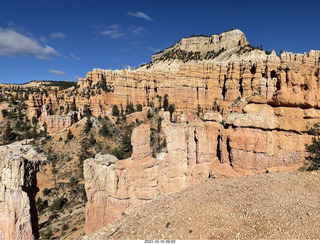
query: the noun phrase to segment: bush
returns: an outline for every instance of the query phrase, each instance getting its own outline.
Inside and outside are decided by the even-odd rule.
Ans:
[[[112,109],[112,115],[114,116],[118,116],[119,114],[119,110],[117,106],[118,105],[114,105]]]
[[[51,190],[47,188],[46,187],[43,191],[43,195],[46,196],[50,194],[51,192]]]
[[[87,135],[88,131],[89,133],[91,129],[93,124],[90,118],[91,117],[87,117],[87,120],[84,127],[84,131]]]
[[[72,134],[70,128],[67,135],[67,139],[70,140],[75,136]]]
[[[102,136],[107,137],[109,135],[109,131],[108,127],[106,123],[103,123],[102,127],[99,129],[99,134]]]
[[[7,117],[8,113],[8,112],[5,108],[4,110],[3,108],[2,113],[3,118]]]
[[[66,203],[67,203],[68,199],[62,196],[63,197],[58,198],[54,200],[50,207],[50,211],[54,211],[57,210],[57,211],[61,210]]]
[[[46,234],[45,232],[43,235],[43,239],[48,240],[50,240],[53,235],[53,233],[51,229],[47,228]]]
[[[132,103],[126,105],[126,110],[125,110],[127,114],[130,114],[135,112],[135,111],[134,107]],[[142,111],[142,107],[141,105],[141,109]]]
[[[174,104],[170,104],[168,109],[170,113],[170,120],[172,120],[172,116],[175,110],[175,105]]]
[[[166,94],[165,94],[163,102],[163,107],[165,111],[168,111],[169,103],[169,96]]]
[[[320,167],[320,122],[315,124],[308,130],[308,133],[314,135],[314,136],[312,139],[312,143],[308,145],[306,144],[305,146],[306,150],[309,154],[309,156],[307,158],[311,163],[308,169],[308,171],[318,170]]]
[[[138,103],[136,106],[136,110],[138,111],[142,111],[142,105]]]
[[[63,231],[67,230],[69,227],[68,223],[63,223],[62,227],[61,227]]]
[[[153,116],[150,110],[148,110],[147,113],[147,118],[152,118]]]
[[[47,206],[48,208],[48,202],[47,200],[43,201],[42,198],[39,197],[36,201],[36,206],[38,210],[39,211],[40,211],[46,208]]]

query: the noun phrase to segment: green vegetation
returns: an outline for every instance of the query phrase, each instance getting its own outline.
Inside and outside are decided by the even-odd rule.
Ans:
[[[168,111],[169,103],[169,98],[168,94],[165,94],[164,97],[163,103],[163,107],[165,111]]]
[[[136,109],[138,111],[142,111],[142,105],[138,103],[137,102]]]
[[[205,56],[204,59],[208,59],[207,60],[216,58],[217,57],[223,52],[227,50],[225,48],[221,48],[217,53],[214,51],[208,51]]]
[[[46,240],[50,240],[53,235],[53,233],[51,229],[52,228],[47,228],[47,229],[46,233],[43,234],[42,239]]]
[[[130,103],[126,105],[126,109],[125,110],[126,114],[130,114],[135,112],[135,111],[134,107],[132,103]]]
[[[202,59],[199,51],[195,52],[191,51],[189,52],[184,50],[178,49],[174,49],[167,52],[160,56],[157,60],[162,61],[170,60],[173,59],[180,60],[184,62],[187,62],[193,60],[200,60]]]
[[[109,130],[106,122],[105,121],[102,125],[102,127],[98,130],[100,131],[98,131],[101,136],[105,137],[109,136]]]
[[[51,190],[47,188],[46,187],[43,191],[43,195],[46,196],[50,194],[51,192]]]
[[[36,201],[36,205],[37,209],[39,212],[43,210],[48,207],[48,202],[47,200],[43,201],[42,198],[39,197]]]
[[[67,136],[68,141],[69,140],[71,140],[74,136],[69,128]]]
[[[85,123],[84,127],[84,131],[86,134],[89,133],[92,127],[93,123],[90,118],[91,117],[87,117],[86,123]]]
[[[311,144],[306,144],[305,146],[306,150],[309,154],[309,156],[307,158],[307,160],[311,162],[310,167],[309,165],[308,171],[318,170],[320,167],[320,122],[315,124],[308,130],[308,134],[315,135],[313,136]]]
[[[112,115],[114,116],[118,116],[119,114],[119,110],[117,105],[114,105],[112,108]]]
[[[50,207],[50,211],[60,211],[68,201],[68,199],[62,196],[63,197],[60,197],[54,200]]]
[[[29,82],[29,83],[32,82],[36,82],[38,83],[43,82],[42,86],[58,86],[59,88],[59,90],[63,90],[71,87],[75,87],[77,84],[77,82],[69,81],[57,81],[47,80],[37,81],[34,80]]]
[[[174,104],[170,104],[168,109],[170,113],[170,122],[172,120],[172,116],[175,110],[175,105]]]

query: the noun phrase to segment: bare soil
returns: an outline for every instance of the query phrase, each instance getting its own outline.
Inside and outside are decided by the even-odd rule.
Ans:
[[[142,239],[146,240],[163,239],[234,239],[238,240],[245,239],[320,239],[320,171],[314,172],[274,173],[230,179],[210,179],[206,182],[178,193],[160,197],[147,203],[141,207],[136,209],[121,219],[101,229],[97,232],[85,237],[85,239]]]

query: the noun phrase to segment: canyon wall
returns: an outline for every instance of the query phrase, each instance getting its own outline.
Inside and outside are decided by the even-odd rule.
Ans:
[[[259,49],[241,55],[227,52],[228,57],[225,61],[209,60],[192,61],[185,63],[178,60],[158,62],[133,70],[116,71],[96,69],[88,73],[86,79],[79,79],[79,89],[84,91],[90,89],[95,89],[103,84],[109,87],[104,99],[99,100],[99,107],[123,106],[129,103],[158,107],[162,104],[164,95],[169,95],[169,103],[174,103],[176,108],[173,119],[179,123],[170,123],[168,111],[163,115],[162,132],[166,142],[166,152],[161,152],[154,159],[150,154],[150,132],[147,125],[141,126],[134,130],[132,137],[133,153],[131,158],[120,161],[113,157],[101,155],[86,161],[84,168],[88,201],[86,208],[86,233],[88,234],[119,218],[136,207],[160,195],[176,192],[212,177],[236,177],[278,171],[290,171],[297,170],[304,165],[306,155],[305,144],[310,142],[312,136],[307,133],[308,128],[320,120],[319,92],[320,84],[320,51],[311,51],[307,54],[296,54],[284,52],[278,57],[274,51],[269,55]],[[198,117],[188,115],[197,113]]]
[[[148,105],[151,101],[156,107],[164,96],[168,94],[170,103],[174,103],[177,109],[195,111],[198,104],[206,111],[211,110],[214,103],[228,102],[228,107],[237,98],[250,98],[251,102],[265,103],[277,106],[312,107],[319,108],[318,86],[320,77],[319,68],[320,51],[311,51],[307,54],[295,54],[284,52],[279,58],[274,52],[268,55],[260,51],[253,51],[248,54],[239,57],[231,56],[227,62],[205,61],[193,61],[186,63],[179,63],[178,68],[172,72],[159,64],[157,68],[115,71],[95,69],[87,74],[86,79],[79,79],[80,89],[95,88],[102,80],[112,87],[111,91],[94,99],[101,107],[115,105],[124,106],[130,102],[134,104],[138,103]]]
[[[214,106],[218,106],[219,111],[223,116],[234,110],[234,101],[243,98],[248,103],[267,104],[273,107],[280,107],[313,108],[320,109],[319,88],[320,80],[319,63],[320,51],[311,51],[307,54],[295,54],[284,51],[279,57],[273,52],[269,55],[259,50],[255,50],[241,55],[234,53],[229,56],[228,60],[219,62],[212,60],[191,61],[185,63],[179,60],[159,62],[149,68],[143,67],[133,70],[107,70],[95,69],[87,74],[85,79],[79,79],[78,88],[71,92],[58,92],[57,96],[51,94],[47,97],[35,95],[30,95],[28,102],[28,112],[30,116],[42,117],[42,123],[46,122],[51,124],[50,133],[70,126],[72,118],[61,112],[60,107],[65,109],[74,103],[79,117],[83,115],[83,111],[86,105],[94,115],[103,117],[111,113],[112,106],[116,105],[124,110],[127,104],[131,103],[135,105],[139,103],[145,106],[160,107],[163,103],[164,97],[167,93],[170,103],[175,104],[176,111],[181,113],[186,111],[196,113],[199,105],[204,114],[213,110]],[[55,118],[49,113],[46,117],[42,116],[44,104],[48,110],[54,111]]]
[[[36,174],[40,169],[40,164],[39,157],[41,156],[28,145],[24,146],[15,144],[0,147],[0,219],[0,240],[16,240],[37,239],[39,238],[38,227],[38,219],[35,201],[35,196],[38,191]]]
[[[283,120],[291,121],[300,116],[295,113],[283,118],[280,112],[269,105],[261,104],[249,104],[244,107],[245,114],[239,113],[232,113],[225,117],[225,124],[219,123],[219,116],[207,115],[209,121],[200,121],[188,122],[186,117],[182,118],[180,123],[170,123],[168,111],[163,114],[162,132],[166,142],[166,152],[160,152],[154,159],[151,155],[150,148],[150,126],[143,124],[133,130],[132,137],[133,154],[130,159],[120,160],[110,155],[96,155],[95,159],[87,159],[84,163],[85,184],[88,200],[85,213],[86,218],[85,227],[86,234],[93,232],[106,225],[118,219],[125,214],[160,195],[174,193],[204,181],[212,177],[236,177],[278,171],[290,171],[299,169],[303,164],[306,156],[304,143],[309,142],[312,136],[296,131],[300,128],[304,128],[307,122],[303,120],[297,121],[297,125],[278,121]],[[309,115],[316,111],[312,109],[300,112]],[[319,118],[317,113],[312,115]]]

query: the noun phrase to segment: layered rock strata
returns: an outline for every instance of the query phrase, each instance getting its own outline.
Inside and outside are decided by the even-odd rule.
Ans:
[[[247,104],[244,108],[245,114],[239,113],[232,113],[225,117],[224,126],[215,120],[222,120],[216,115],[206,116],[213,119],[206,121],[183,122],[187,117],[182,118],[181,123],[170,123],[168,112],[164,112],[162,128],[166,142],[166,152],[160,152],[155,159],[150,155],[150,129],[148,125],[142,125],[133,130],[132,137],[133,154],[131,158],[120,161],[112,155],[99,155],[94,159],[87,159],[84,164],[84,171],[88,201],[86,207],[86,219],[85,230],[88,234],[116,220],[133,209],[160,195],[178,192],[187,187],[200,183],[211,177],[236,177],[278,171],[289,171],[296,170],[302,166],[306,155],[304,143],[309,142],[311,138],[307,134],[294,131],[294,125],[287,123],[279,123],[279,120],[289,120],[298,115],[294,114],[286,118],[279,116],[280,112],[268,105]],[[301,128],[305,127],[306,121],[302,120],[297,123],[302,123]],[[314,118],[319,119],[319,114],[314,114]],[[313,108],[311,112],[301,111],[312,115]]]
[[[28,145],[25,146],[14,144],[13,145],[3,146],[0,147],[1,160],[0,161],[0,239],[11,240],[39,239],[38,226],[38,219],[35,201],[35,196],[38,191],[36,174],[40,169],[39,155]]]

